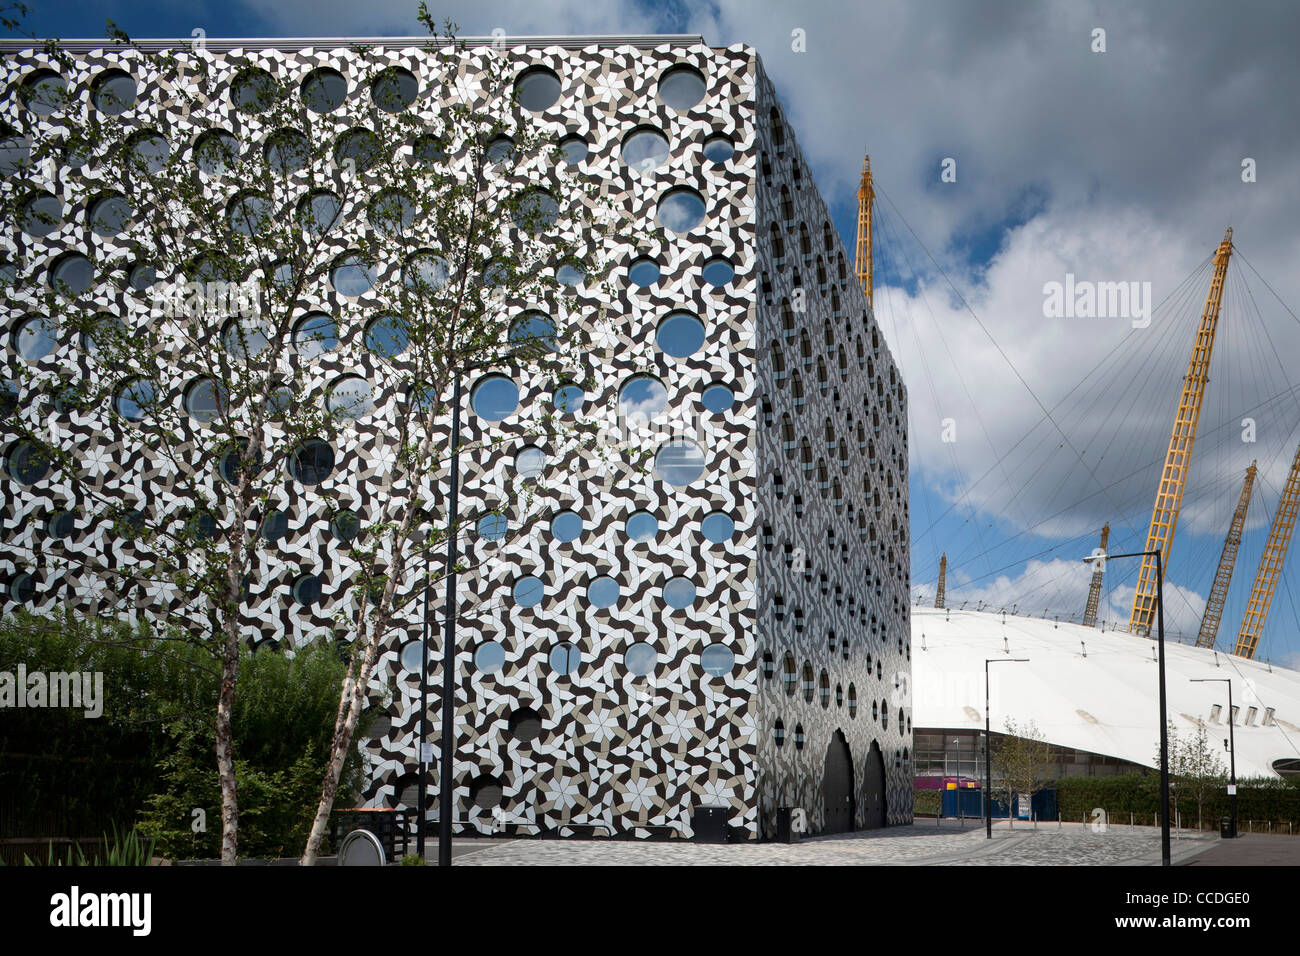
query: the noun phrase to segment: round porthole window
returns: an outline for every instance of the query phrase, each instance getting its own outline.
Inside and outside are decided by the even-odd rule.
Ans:
[[[686,312],[675,312],[669,314],[659,325],[656,335],[656,343],[662,352],[676,358],[683,358],[692,355],[702,347],[706,336],[704,326],[697,316]]]
[[[658,223],[671,233],[685,233],[701,224],[705,218],[706,208],[703,197],[693,189],[682,187],[671,190],[664,195],[659,204],[656,216]]]
[[[470,402],[472,408],[477,415],[487,421],[500,421],[512,414],[519,405],[519,391],[514,382],[502,375],[490,375],[480,380],[472,390]]]
[[[680,610],[689,607],[695,602],[697,594],[696,585],[689,578],[678,576],[667,579],[663,586],[663,597],[665,604],[674,609]]]
[[[624,663],[629,673],[636,676],[647,676],[655,670],[658,656],[656,651],[649,643],[637,643],[630,646],[626,651],[624,657]]]
[[[594,607],[602,609],[607,608],[615,604],[619,597],[620,589],[617,581],[612,576],[602,575],[592,579],[588,585],[587,590],[588,602]]]
[[[676,66],[669,69],[661,76],[658,86],[658,96],[667,106],[680,111],[690,109],[701,101],[705,94],[705,81],[703,75],[697,70],[688,66]]]
[[[505,650],[502,644],[496,641],[488,641],[479,645],[475,650],[474,659],[476,668],[481,672],[490,673],[500,670],[505,662]]]
[[[724,677],[732,671],[735,663],[735,654],[731,649],[721,644],[713,644],[703,650],[701,654],[701,666],[705,673],[711,677]]]
[[[672,440],[662,445],[655,458],[655,473],[667,483],[676,487],[684,487],[691,484],[703,474],[705,466],[705,454],[698,445],[689,440]]]
[[[542,580],[535,576],[529,575],[519,578],[515,583],[512,591],[515,604],[524,607],[530,607],[538,605],[544,596],[544,586]]]

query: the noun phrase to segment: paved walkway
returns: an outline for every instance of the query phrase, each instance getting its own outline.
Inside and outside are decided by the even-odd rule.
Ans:
[[[610,840],[489,839],[454,841],[455,860],[458,864],[484,866],[530,866],[761,865],[1043,865],[1158,865],[1160,858],[1159,830],[1147,827],[1112,826],[1100,833],[1083,824],[995,827],[993,840],[987,840],[982,827],[968,826],[964,829],[950,823],[942,827],[926,824],[812,838],[795,845],[768,843],[714,845],[677,841],[658,842]],[[1187,832],[1173,843],[1173,862],[1180,863],[1217,845],[1217,834]],[[436,848],[431,848],[430,857],[436,859]]]
[[[1214,841],[1206,851],[1186,861],[1184,865],[1216,866],[1300,866],[1300,836],[1257,834],[1240,834],[1236,839]]]

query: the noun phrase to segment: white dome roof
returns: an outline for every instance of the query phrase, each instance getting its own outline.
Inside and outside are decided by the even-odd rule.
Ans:
[[[990,666],[991,730],[1004,731],[1008,718],[1020,724],[1033,720],[1049,743],[1154,766],[1159,743],[1158,676],[1155,641],[1130,634],[988,611],[948,610],[913,606],[912,610],[913,728],[971,729],[984,727],[984,660],[1027,657],[1030,662],[995,664]],[[1197,720],[1206,721],[1211,747],[1222,756],[1225,774],[1229,759],[1221,741],[1228,736],[1227,687],[1224,683],[1191,683],[1192,678],[1232,678],[1233,704],[1239,709],[1235,732],[1237,777],[1277,776],[1272,766],[1275,760],[1300,758],[1300,672],[1166,640],[1167,714],[1180,738],[1195,731]],[[1272,726],[1264,726],[1267,708],[1273,708]],[[1217,723],[1211,719],[1214,704],[1222,705]]]

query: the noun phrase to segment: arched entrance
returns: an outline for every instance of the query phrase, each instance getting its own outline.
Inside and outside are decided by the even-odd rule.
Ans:
[[[863,829],[883,828],[886,824],[887,814],[885,783],[885,772],[883,756],[877,742],[873,741],[866,761],[864,789],[865,815],[861,825]]]
[[[853,768],[850,750],[842,731],[837,730],[832,737],[826,756],[823,786],[825,810],[823,833],[847,832],[854,829]]]

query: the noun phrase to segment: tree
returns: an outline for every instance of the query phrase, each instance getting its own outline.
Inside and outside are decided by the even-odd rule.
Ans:
[[[1202,829],[1204,804],[1213,791],[1224,784],[1225,769],[1221,756],[1209,745],[1208,730],[1204,721],[1198,721],[1196,731],[1187,737],[1179,737],[1171,720],[1167,728],[1171,791],[1177,808],[1177,798],[1185,794],[1195,801],[1197,813],[1198,829]],[[1159,750],[1154,760],[1159,767]]]
[[[534,124],[513,98],[511,62],[504,52],[483,75],[472,76],[450,30],[430,42],[446,104],[437,111],[412,109],[409,77],[369,47],[352,51],[358,95],[339,103],[328,77],[276,78],[251,60],[236,68],[230,95],[243,119],[246,142],[219,126],[231,56],[219,62],[202,47],[156,53],[132,49],[132,71],[169,98],[122,114],[136,92],[110,83],[98,87],[90,109],[57,81],[30,92],[26,145],[0,191],[7,219],[20,224],[31,242],[19,250],[15,298],[45,317],[30,329],[37,342],[71,336],[81,347],[82,375],[50,362],[28,363],[5,410],[12,472],[29,485],[51,478],[86,518],[112,529],[106,546],[26,554],[32,569],[93,580],[95,611],[128,609],[157,618],[212,655],[221,668],[213,737],[221,787],[223,863],[237,856],[238,804],[232,723],[242,644],[259,638],[266,618],[256,605],[288,596],[308,610],[322,601],[322,579],[309,567],[287,582],[278,544],[290,509],[308,499],[323,499],[340,548],[331,570],[348,592],[338,613],[317,622],[303,640],[324,632],[351,648],[318,816],[304,859],[314,860],[382,642],[431,581],[410,579],[419,557],[486,515],[469,513],[455,528],[438,519],[437,488],[445,459],[434,438],[454,381],[466,368],[509,367],[580,387],[584,373],[571,357],[590,345],[591,323],[560,331],[576,282],[600,283],[609,204],[565,162],[555,131]],[[35,242],[61,219],[66,202],[86,203],[97,246],[94,259],[76,251],[56,260],[47,288],[33,280],[43,251]],[[379,491],[369,515],[356,515],[329,484],[341,442],[349,455],[367,454]],[[72,163],[94,172],[55,196],[53,169]],[[536,427],[565,431],[559,416]],[[497,512],[528,505],[523,493]],[[526,303],[545,310],[513,319]],[[119,313],[103,308],[105,286]]]
[[[1014,815],[1011,810],[1016,793],[1031,799],[1050,779],[1048,775],[1052,761],[1051,747],[1044,739],[1035,722],[1031,720],[1021,725],[1009,719],[1005,723],[1006,733],[997,738],[993,745],[992,764],[995,795],[999,799],[1004,800],[1008,809],[1009,825],[1014,826]]]

